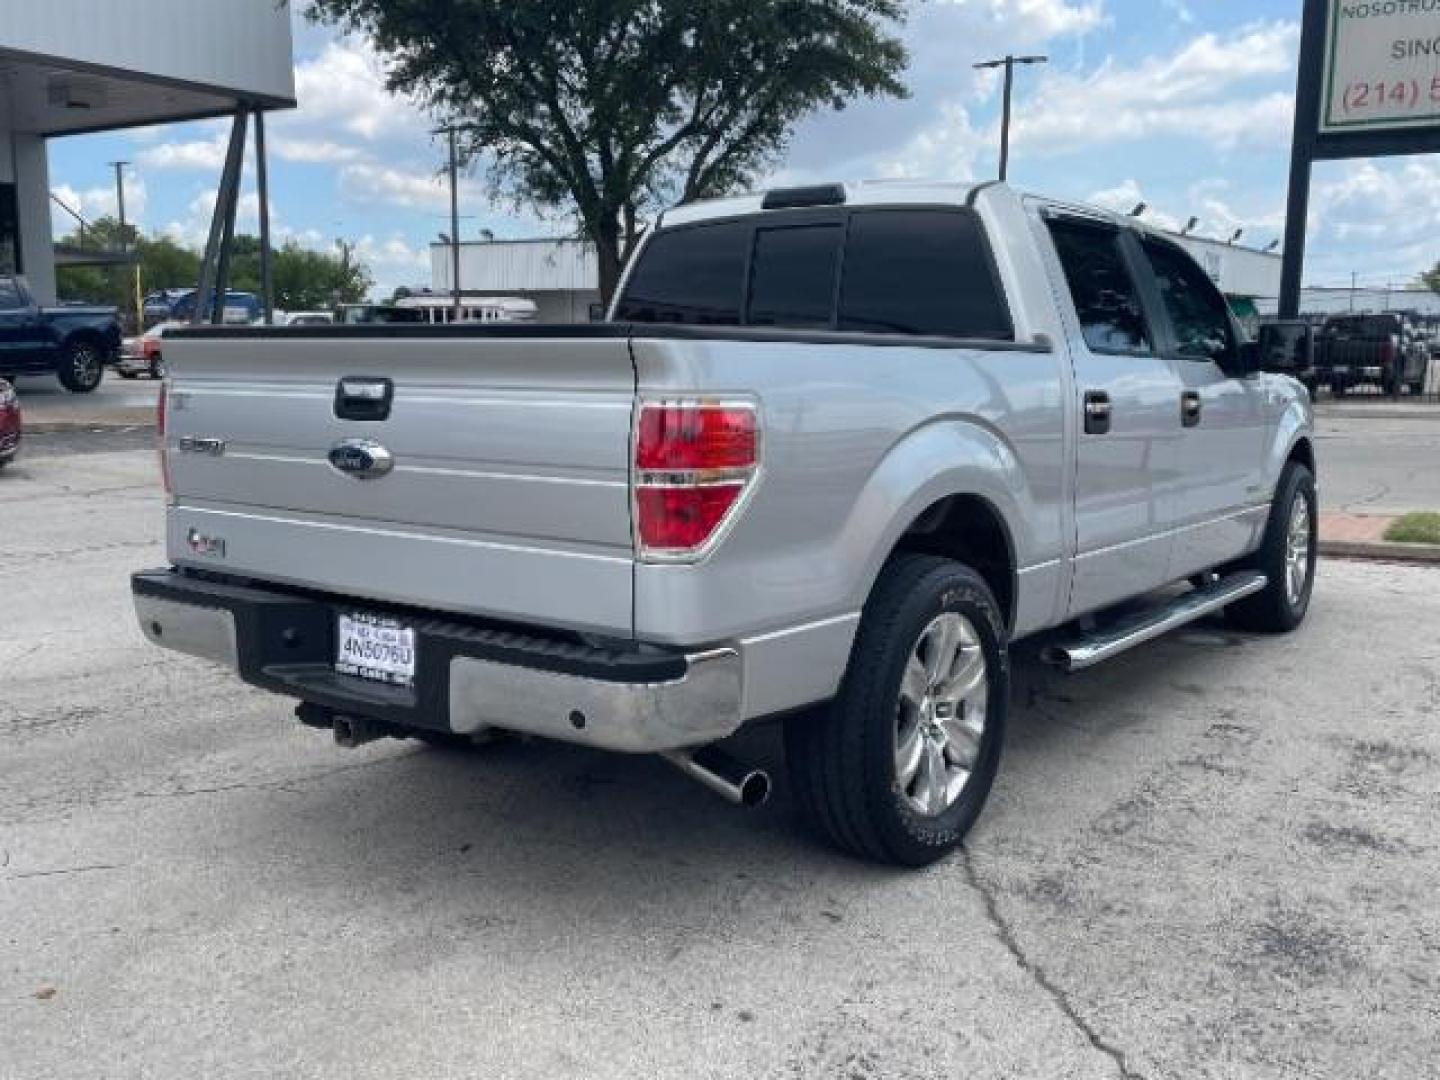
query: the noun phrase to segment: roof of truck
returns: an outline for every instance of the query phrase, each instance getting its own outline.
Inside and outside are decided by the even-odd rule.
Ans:
[[[979,189],[997,185],[917,180],[871,180],[865,181],[823,184],[798,188],[780,188],[730,197],[691,202],[666,211],[659,222],[662,227],[761,213],[768,197],[788,191],[819,191],[826,188],[843,188],[845,206],[914,204],[919,205],[965,205]]]

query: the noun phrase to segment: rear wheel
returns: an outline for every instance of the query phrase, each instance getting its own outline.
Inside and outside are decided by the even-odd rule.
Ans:
[[[149,374],[152,379],[159,380],[165,378],[167,371],[163,362],[161,355],[157,353],[151,359],[149,365]]]
[[[926,866],[956,849],[980,815],[998,770],[1008,709],[1009,675],[1005,624],[986,581],[967,567],[939,557],[904,554],[889,563],[867,605],[841,691],[831,707],[786,721],[786,756],[801,813],[813,827],[838,846],[864,858],[902,866]]]
[[[1268,583],[1263,591],[1228,608],[1226,613],[1231,622],[1244,629],[1273,633],[1287,633],[1299,627],[1306,617],[1313,593],[1318,553],[1318,504],[1313,476],[1308,468],[1294,461],[1285,468],[1272,509],[1263,546],[1250,564],[1267,575]]]
[[[63,388],[75,393],[90,393],[100,386],[103,378],[104,358],[98,346],[88,341],[77,341],[68,346],[57,373]]]

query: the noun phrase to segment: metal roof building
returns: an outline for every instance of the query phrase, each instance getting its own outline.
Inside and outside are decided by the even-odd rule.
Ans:
[[[576,239],[536,239],[505,241],[466,241],[461,244],[461,284],[465,295],[522,297],[536,302],[541,322],[584,322],[590,319],[592,306],[600,303],[598,262],[592,245]],[[443,294],[453,291],[451,244],[431,245],[432,291]]]
[[[50,227],[47,139],[69,135],[295,106],[291,11],[272,0],[145,0],[144,4],[101,0],[4,0],[0,26],[0,273],[23,272],[43,302],[55,301],[55,260]]]

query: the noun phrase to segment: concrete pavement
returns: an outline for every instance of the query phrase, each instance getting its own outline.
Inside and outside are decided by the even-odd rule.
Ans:
[[[108,369],[101,386],[90,394],[73,394],[64,390],[53,376],[22,376],[15,381],[28,431],[39,432],[87,430],[154,425],[159,382],[147,379],[125,380]]]
[[[154,463],[147,448],[75,454],[40,444],[0,484],[0,1069],[5,1080],[105,1077],[953,1077],[1421,1077],[1440,1059],[1440,876],[1433,794],[1440,786],[1440,571],[1325,562],[1312,622],[1296,637],[1260,640],[1207,623],[1086,675],[1061,679],[1021,653],[1007,760],[993,802],[963,857],[919,875],[887,872],[846,860],[797,832],[783,786],[773,806],[748,815],[728,808],[659,762],[520,743],[460,755],[388,742],[347,754],[293,723],[287,703],[243,688],[215,669],[148,648],[132,625],[125,575],[163,561]],[[777,739],[764,729],[747,738],[744,750],[781,769]]]

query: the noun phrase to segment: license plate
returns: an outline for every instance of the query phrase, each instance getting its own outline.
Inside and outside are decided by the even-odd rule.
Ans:
[[[414,629],[395,620],[363,614],[339,614],[337,621],[337,652],[335,668],[338,673],[390,685],[407,687],[413,684],[416,664],[416,639]]]

